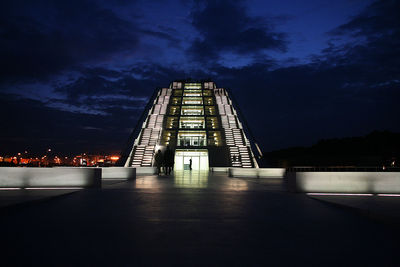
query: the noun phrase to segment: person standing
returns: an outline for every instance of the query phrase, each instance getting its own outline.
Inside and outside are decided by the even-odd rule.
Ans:
[[[163,162],[163,158],[164,158],[162,153],[161,150],[158,150],[155,156],[155,164],[157,168],[157,175],[161,175],[161,169]]]
[[[170,175],[174,164],[174,153],[170,148],[168,145],[164,155],[164,163],[166,167],[166,171],[165,169],[166,175]]]
[[[192,168],[192,160],[190,157],[189,164],[189,169],[191,172]]]

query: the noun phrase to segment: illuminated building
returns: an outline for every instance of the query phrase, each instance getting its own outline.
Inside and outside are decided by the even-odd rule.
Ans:
[[[164,150],[169,145],[175,152],[175,170],[187,169],[191,158],[193,169],[207,169],[211,167],[241,167],[246,168],[259,167],[252,151],[250,142],[246,136],[243,126],[239,119],[238,114],[226,89],[216,87],[215,82],[195,82],[173,81],[168,88],[159,89],[150,101],[140,125],[133,133],[130,142],[121,159],[125,166],[141,167],[154,166],[154,153],[160,149]]]

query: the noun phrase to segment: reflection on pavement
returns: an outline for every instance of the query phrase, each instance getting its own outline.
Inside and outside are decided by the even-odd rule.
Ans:
[[[205,188],[208,186],[209,172],[207,171],[193,171],[186,170],[182,171],[175,171],[174,174],[174,187],[181,188]]]
[[[173,175],[168,176],[164,175],[158,176],[154,175],[142,176],[137,177],[135,181],[135,188],[140,189],[150,189],[157,192],[163,191],[168,188],[206,189],[232,191],[267,190],[271,187],[275,190],[279,189],[281,182],[272,181],[277,184],[271,184],[267,181],[262,181],[262,183],[254,179],[244,179],[228,177],[226,173],[215,173],[207,171],[184,170],[182,171],[175,171]]]
[[[249,189],[248,187],[248,183],[249,182],[234,178],[230,178],[230,182],[227,184],[226,185],[226,190],[231,190],[244,191]]]
[[[135,183],[135,188],[142,189],[159,189],[161,186],[160,182],[157,176],[146,176],[144,177],[136,178]]]

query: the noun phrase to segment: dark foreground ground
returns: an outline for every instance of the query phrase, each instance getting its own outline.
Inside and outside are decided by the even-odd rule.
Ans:
[[[352,266],[400,266],[400,242],[399,227],[374,220],[360,214],[309,197],[303,194],[286,193],[279,180],[236,179],[220,175],[209,176],[203,173],[178,173],[173,177],[141,177],[129,182],[108,182],[100,189],[83,190],[44,201],[37,201],[28,205],[19,205],[0,209],[1,242],[1,266],[27,265],[52,266],[119,266],[152,265],[261,266]]]

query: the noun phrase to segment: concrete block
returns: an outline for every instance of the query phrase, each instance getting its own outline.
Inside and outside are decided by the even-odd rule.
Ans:
[[[283,168],[229,168],[229,176],[232,177],[239,177],[258,178],[282,178],[284,177],[285,169]]]
[[[232,177],[243,177],[256,178],[258,177],[258,173],[257,168],[229,168],[229,176]]]
[[[286,176],[288,184],[289,191],[295,192],[330,193],[400,193],[400,172],[287,172]]]
[[[85,188],[96,187],[101,187],[101,178],[102,170],[99,168],[78,168],[74,167],[52,168],[19,167],[2,167],[0,170],[0,187],[15,187],[19,188],[42,187],[81,187]]]
[[[228,173],[229,167],[212,167],[210,168],[211,172],[226,173]]]
[[[258,171],[258,177],[261,178],[283,178],[285,174],[285,168],[259,168]]]
[[[127,179],[125,180],[135,179],[136,177],[136,168],[132,167],[103,167],[102,170],[102,179]]]
[[[153,175],[157,174],[157,168],[155,167],[136,167],[136,175]]]

